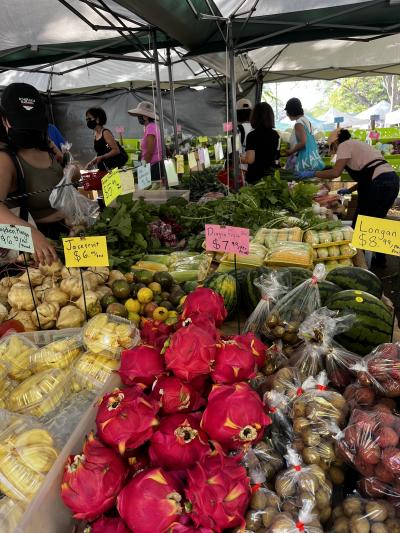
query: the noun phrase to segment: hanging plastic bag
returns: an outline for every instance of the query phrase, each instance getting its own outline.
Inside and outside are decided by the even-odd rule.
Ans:
[[[356,372],[358,382],[362,385],[367,386],[372,386],[375,391],[380,394],[387,397],[400,397],[400,343],[386,343],[377,347],[368,355],[360,360],[352,366],[351,370]]]
[[[340,386],[344,387],[350,383],[352,374],[348,368],[356,363],[362,358],[347,351],[338,344],[333,341],[334,336],[347,330],[352,326],[354,319],[354,315],[350,315],[338,316],[337,312],[332,311],[325,307],[323,307],[312,313],[301,325],[299,329],[298,336],[303,342],[293,354],[290,359],[290,366],[298,367],[304,379],[310,376],[315,376],[323,370],[327,370],[329,379],[334,381],[336,386]]]
[[[273,390],[265,393],[263,399],[266,410],[272,421],[272,423],[266,432],[270,437],[274,446],[281,454],[285,453],[286,447],[293,442],[294,438],[293,428],[288,414],[287,405],[287,397],[283,394]]]
[[[295,171],[299,172],[300,171],[312,170],[317,171],[325,169],[325,165],[319,154],[318,146],[316,141],[314,137],[307,124],[302,123],[306,136],[306,142],[304,148],[303,148],[297,152],[297,157],[295,163]]]
[[[323,533],[324,530],[318,517],[318,513],[314,508],[313,502],[307,499],[304,503],[297,516],[287,513],[281,513],[275,514],[271,521],[271,526],[265,531],[268,533]]]
[[[87,226],[91,225],[95,220],[99,212],[99,207],[97,202],[90,200],[78,192],[72,183],[72,179],[76,168],[70,165],[64,169],[64,176],[51,193],[49,199],[51,207],[65,214],[65,221],[68,226],[73,227],[82,225]]]
[[[289,359],[285,356],[283,345],[281,340],[276,340],[266,351],[266,358],[265,363],[263,369],[263,373],[268,376],[274,374],[278,370],[284,367],[289,367]]]
[[[277,271],[261,276],[254,281],[254,285],[260,290],[261,298],[257,306],[248,319],[244,327],[244,333],[251,332],[257,335],[263,334],[266,330],[266,321],[271,312],[273,306],[278,300],[282,296],[289,290],[290,282],[290,276],[288,272],[282,271]]]
[[[297,286],[280,299],[272,310],[266,322],[266,334],[272,338],[282,339],[283,343],[293,347],[301,341],[298,335],[300,326],[313,312],[321,307],[321,302],[318,283],[324,279],[325,275],[325,268],[323,264],[317,264],[314,270],[311,278]]]
[[[263,486],[259,486],[259,484],[255,484],[252,488],[253,495],[250,501],[250,507],[245,516],[246,526],[246,531],[260,531],[265,532],[267,527],[271,525],[273,520],[281,513],[281,502],[278,496],[271,490]]]

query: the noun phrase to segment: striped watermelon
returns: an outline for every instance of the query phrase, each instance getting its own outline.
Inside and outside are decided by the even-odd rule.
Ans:
[[[226,273],[214,273],[206,279],[204,283],[204,287],[207,287],[215,291],[221,295],[224,299],[224,303],[229,315],[231,315],[236,309],[237,295],[236,284],[236,280],[234,276],[230,274]]]
[[[311,278],[313,274],[314,273],[310,270],[304,268],[298,267],[285,267],[285,270],[289,271],[289,272],[291,276],[291,280],[292,288],[296,287],[298,285],[306,280]]]
[[[252,312],[258,304],[261,298],[261,294],[259,288],[254,285],[254,281],[262,275],[264,274],[268,274],[274,270],[270,268],[264,267],[260,267],[255,269],[249,270],[247,274],[246,285],[242,296],[246,307],[249,312]]]
[[[336,284],[344,290],[351,289],[364,291],[377,297],[377,298],[381,298],[383,291],[382,281],[374,274],[370,271],[362,268],[352,266],[350,267],[344,267],[336,268],[329,272],[326,278],[326,280]]]
[[[331,282],[323,280],[323,281],[319,282],[318,285],[321,301],[321,306],[325,306],[329,299],[335,294],[342,291],[341,287]]]
[[[393,321],[393,312],[380,300],[374,296],[366,292],[358,290],[346,290],[335,294],[328,300],[327,305],[329,309],[340,311],[341,315],[352,313],[356,316],[353,326],[347,331],[335,337],[338,342],[347,349],[361,355],[365,355],[378,345],[391,341]]]

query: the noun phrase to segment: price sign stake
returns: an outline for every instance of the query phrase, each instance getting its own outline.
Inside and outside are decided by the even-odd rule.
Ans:
[[[109,262],[106,237],[104,236],[92,237],[85,237],[63,238],[63,243],[65,258],[65,264],[67,268],[74,267],[82,267],[109,266]]]
[[[389,220],[361,215],[359,214],[353,235],[352,244],[357,248],[380,253],[392,255],[400,257],[400,221]]]

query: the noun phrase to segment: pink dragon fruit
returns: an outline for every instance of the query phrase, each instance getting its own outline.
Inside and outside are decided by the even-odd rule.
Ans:
[[[250,332],[242,335],[233,336],[232,339],[239,343],[244,345],[248,347],[251,351],[256,361],[257,366],[260,370],[265,364],[266,360],[266,352],[268,348],[254,333]]]
[[[213,530],[209,528],[205,528],[201,527],[198,528],[192,525],[180,523],[172,523],[168,531],[168,533],[213,533]]]
[[[61,496],[65,505],[71,509],[77,519],[93,520],[113,507],[117,496],[123,485],[127,472],[123,461],[115,452],[104,445],[90,433],[84,445],[82,454],[69,457],[65,466],[61,486]]]
[[[179,329],[170,339],[169,345],[166,350],[164,355],[167,368],[173,372],[178,377],[189,382],[198,376],[209,374],[215,361],[216,351],[215,341],[211,335],[197,326],[192,324],[185,328]]]
[[[193,312],[189,318],[183,319],[178,323],[178,327],[188,327],[191,323],[206,331],[209,333],[217,340],[220,336],[219,332],[216,328],[215,322],[213,318],[209,315],[197,312]]]
[[[135,450],[128,450],[125,452],[124,457],[128,463],[129,471],[134,474],[136,474],[146,469],[150,468],[150,460],[147,451],[146,444],[142,447],[138,448]]]
[[[213,441],[217,442],[227,451],[245,448],[261,440],[264,434],[265,427],[271,423],[271,419],[265,414],[261,400],[255,391],[246,383],[242,382],[231,385],[215,385],[208,398],[208,403],[202,417],[201,426]]]
[[[194,388],[192,384],[186,383],[174,376],[161,376],[155,383],[152,392],[150,396],[161,403],[161,409],[164,414],[183,413],[191,412],[197,410],[205,404],[205,400],[202,398],[200,393]]]
[[[122,351],[120,368],[118,372],[121,377],[122,382],[126,385],[131,385],[135,383],[141,383],[145,385],[152,385],[156,378],[160,376],[165,371],[163,359],[158,350],[148,345],[141,345],[131,349]]]
[[[226,318],[228,313],[224,305],[224,300],[221,295],[211,289],[203,287],[200,287],[188,295],[183,305],[182,319],[184,320],[191,317],[195,313],[207,315],[213,319],[217,327],[220,327]]]
[[[181,488],[175,477],[164,471],[160,468],[149,469],[138,474],[123,488],[118,497],[117,507],[119,513],[130,529],[136,533],[165,533],[171,524],[177,521],[182,512],[181,503],[182,497],[179,491]]]
[[[215,367],[211,374],[212,379],[216,383],[221,383],[230,384],[250,379],[256,375],[256,363],[253,355],[248,347],[233,340],[229,341],[220,341],[217,345],[217,350]]]
[[[216,453],[211,456],[207,455],[202,458],[198,464],[188,471],[186,496],[190,503],[186,506],[190,512],[190,516],[196,526],[202,526],[207,527],[218,533],[226,529],[244,525],[244,514],[247,508],[251,494],[250,485],[245,468],[238,464],[238,458],[229,457]]]
[[[210,451],[208,440],[206,433],[200,429],[201,413],[195,413],[193,414],[176,414],[163,418],[153,435],[150,442],[149,453],[152,464],[159,466],[167,470],[184,470],[196,464],[202,456]]]
[[[93,523],[87,528],[85,528],[84,533],[129,533],[129,530],[124,523],[120,517],[102,517],[97,520]]]
[[[122,390],[117,388],[112,392],[104,396],[98,408],[96,419],[96,423],[99,437],[102,441],[111,446],[117,447],[120,453],[124,454],[126,448],[131,449],[136,449],[152,437],[154,427],[159,424],[156,415],[159,409],[159,404],[155,400],[144,395],[142,391],[142,387],[135,385],[134,387],[128,388]]]
[[[165,342],[168,338],[173,332],[175,328],[171,325],[168,325],[163,322],[150,319],[144,319],[141,324],[140,331],[142,342],[148,345],[153,346],[160,351],[163,347]]]

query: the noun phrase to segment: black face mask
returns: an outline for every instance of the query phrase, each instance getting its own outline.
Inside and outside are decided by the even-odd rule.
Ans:
[[[143,125],[145,124],[145,120],[143,116],[138,116],[138,120],[139,124]]]
[[[87,120],[87,126],[88,128],[94,130],[97,125],[97,121],[94,119],[91,119]]]

